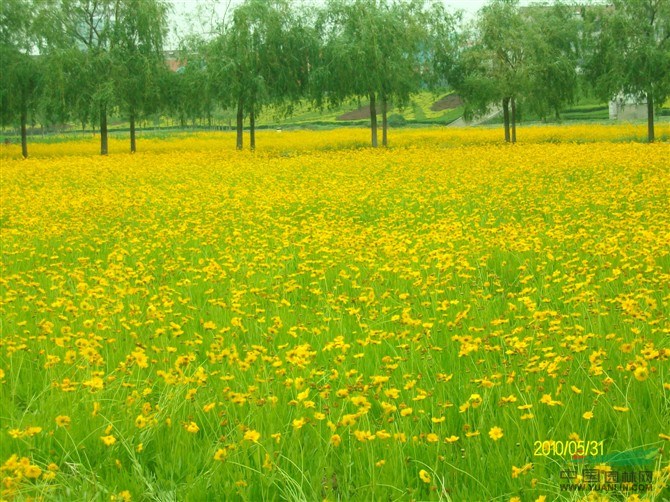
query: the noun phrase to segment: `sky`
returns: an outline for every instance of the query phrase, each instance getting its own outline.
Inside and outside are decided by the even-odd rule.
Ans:
[[[226,14],[231,12],[235,5],[243,0],[172,0],[173,8],[171,23],[172,33],[171,40],[173,44],[182,37],[189,33],[205,34],[214,30],[217,20],[222,19]],[[443,0],[444,4],[452,11],[463,10],[465,20],[472,19],[478,10],[487,3],[487,0]],[[324,3],[319,0],[302,0],[305,5]],[[520,3],[527,4],[527,0]]]

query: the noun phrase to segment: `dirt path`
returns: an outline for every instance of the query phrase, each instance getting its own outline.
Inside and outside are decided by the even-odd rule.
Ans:
[[[450,127],[461,127],[478,126],[496,116],[500,114],[502,110],[498,106],[488,113],[474,119],[470,121],[465,121],[463,117],[457,119],[449,124],[447,125]]]

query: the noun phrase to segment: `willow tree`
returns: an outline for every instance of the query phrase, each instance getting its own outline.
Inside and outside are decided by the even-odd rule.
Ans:
[[[214,66],[208,60],[208,40],[200,35],[192,35],[181,40],[178,54],[182,64],[176,71],[167,73],[165,81],[166,85],[164,95],[168,111],[179,119],[180,126],[185,127],[189,119],[194,126],[198,119],[206,119],[211,126],[212,114],[216,104],[216,89],[220,86],[214,86],[212,70]]]
[[[121,0],[61,0],[43,3],[39,14],[41,25],[45,28],[46,48],[51,65],[51,71],[57,74],[58,78],[50,77],[50,87],[51,101],[64,101],[58,108],[81,120],[83,125],[97,118],[99,122],[100,136],[100,153],[105,156],[108,152],[108,137],[107,116],[115,103],[113,50],[114,46],[113,30]]]
[[[35,112],[39,96],[40,84],[43,74],[43,66],[40,58],[32,54],[34,48],[33,27],[33,3],[26,0],[3,0],[0,6],[0,123],[6,125],[18,123],[20,130],[22,153],[24,158],[28,157],[27,133],[27,125],[30,114]]]
[[[523,96],[529,84],[531,61],[529,48],[529,32],[519,9],[518,0],[493,0],[479,11],[471,38],[462,54],[460,65],[462,76],[458,84],[459,89],[466,102],[466,107],[470,113],[484,113],[493,105],[501,106],[503,113],[505,141],[516,142],[516,107],[518,99]]]
[[[296,17],[296,11],[287,0],[247,0],[234,10],[231,23],[222,27],[221,32],[210,45],[208,62],[217,94],[224,107],[236,110],[237,149],[243,149],[243,132],[245,116],[249,118],[250,148],[255,149],[256,118],[263,108],[269,105],[281,105],[299,98],[307,84],[309,68],[309,55],[313,48],[310,32]]]
[[[371,126],[371,143],[373,147],[378,147],[377,103],[381,107],[383,134],[382,143],[387,146],[387,113],[390,101],[399,106],[406,104],[412,94],[419,90],[422,82],[422,70],[425,66],[425,47],[428,35],[423,14],[423,1],[410,2],[379,0],[330,0],[320,16],[317,24],[323,47],[311,87],[313,99],[318,106],[326,104],[336,106],[349,99],[367,99],[369,103]]]
[[[604,99],[614,99],[622,94],[633,97],[647,104],[648,142],[655,141],[654,114],[656,104],[661,105],[670,95],[670,0],[613,0],[610,8],[595,9],[590,23],[589,54],[585,66],[598,95]]]
[[[163,47],[167,32],[167,18],[169,7],[167,3],[160,0],[124,0],[117,2],[114,11],[114,21],[112,27],[110,49],[112,55],[114,90],[117,101],[128,117],[130,129],[130,152],[136,152],[136,120],[159,110],[161,97],[161,80],[167,70],[163,54]]]
[[[580,58],[580,33],[583,29],[583,22],[576,16],[574,6],[557,1],[552,6],[540,5],[532,5],[525,8],[523,14],[527,27],[527,36],[530,65],[528,88],[525,101],[528,107],[544,119],[553,115],[556,119],[560,118],[560,113],[566,106],[575,102],[578,89],[578,69]]]

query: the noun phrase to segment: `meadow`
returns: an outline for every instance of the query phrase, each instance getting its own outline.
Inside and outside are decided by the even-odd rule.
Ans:
[[[670,144],[625,141],[646,135],[643,125],[520,127],[516,146],[502,143],[500,129],[391,130],[391,149],[367,149],[367,130],[258,132],[258,151],[233,151],[234,137],[227,133],[140,138],[137,155],[126,154],[126,138],[111,139],[109,157],[97,156],[97,138],[32,143],[30,159],[20,160],[17,145],[1,145],[0,472],[2,500],[170,501],[259,500],[664,500],[670,497]],[[602,489],[615,472],[620,478],[615,490]],[[658,125],[658,137],[670,135],[668,123]]]

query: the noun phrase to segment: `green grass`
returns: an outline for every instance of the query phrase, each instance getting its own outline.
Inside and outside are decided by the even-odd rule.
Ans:
[[[583,440],[603,441],[604,454],[668,445],[658,434],[670,434],[668,288],[670,214],[666,199],[670,180],[663,145],[592,143],[502,145],[499,140],[449,145],[443,130],[420,142],[406,129],[407,142],[392,149],[304,147],[317,134],[304,131],[271,136],[284,140],[283,149],[236,153],[231,145],[194,135],[147,142],[152,149],[135,154],[67,156],[67,144],[52,144],[52,157],[3,161],[3,226],[0,361],[0,465],[16,455],[45,471],[51,462],[58,466],[54,480],[26,478],[21,467],[4,465],[4,499],[107,500],[127,489],[135,500],[508,500],[512,497],[573,500],[571,492],[561,491],[561,471],[574,465],[565,455],[535,456],[537,440],[567,441],[574,432]],[[658,456],[643,467],[666,477],[667,458]],[[330,142],[357,131],[322,132]],[[59,414],[72,417],[68,428],[55,425]],[[248,428],[261,434],[258,443],[244,439]],[[530,463],[533,469],[513,478],[513,469]],[[84,386],[99,373],[103,389]],[[499,441],[488,436],[494,426],[504,430]],[[13,439],[17,435],[32,425],[43,430]],[[118,441],[107,447],[100,438],[109,434]],[[329,421],[342,441],[335,446]],[[221,448],[228,452],[223,460],[213,458]],[[198,432],[185,430],[194,421]]]

